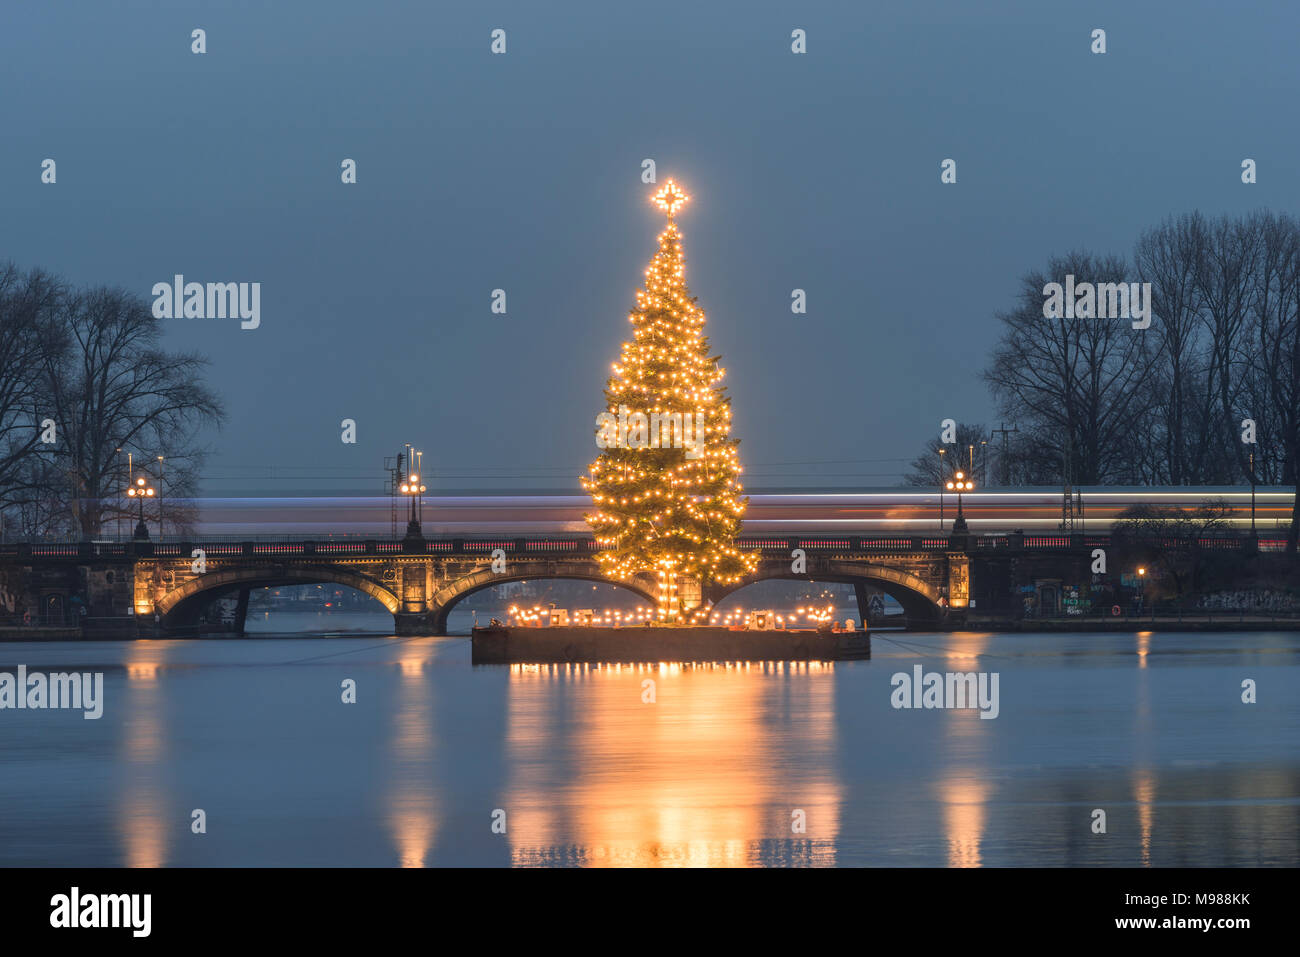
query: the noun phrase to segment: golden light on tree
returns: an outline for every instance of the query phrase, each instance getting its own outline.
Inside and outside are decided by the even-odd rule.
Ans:
[[[738,441],[730,437],[731,410],[717,356],[711,355],[703,329],[705,317],[686,285],[681,233],[673,218],[690,197],[670,179],[651,198],[668,219],[630,315],[632,338],[624,342],[605,387],[608,418],[620,417],[620,436],[628,418],[656,424],[647,443],[620,442],[606,445],[582,482],[596,509],[586,517],[603,549],[597,556],[604,573],[621,580],[640,572],[651,572],[665,580],[665,595],[673,592],[667,581],[683,575],[705,582],[732,583],[755,570],[759,556],[734,547],[747,503],[739,478]]]

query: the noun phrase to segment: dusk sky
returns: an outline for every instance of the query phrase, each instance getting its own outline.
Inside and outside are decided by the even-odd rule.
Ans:
[[[1300,139],[1294,112],[1300,8],[1250,3],[1182,2],[1176,15],[1131,3],[468,3],[248,3],[9,3],[0,14],[0,258],[54,271],[77,285],[118,284],[146,298],[157,281],[261,282],[261,328],[241,331],[237,320],[166,320],[168,348],[203,352],[229,417],[214,435],[204,492],[382,491],[382,459],[409,441],[423,448],[432,491],[504,487],[573,491],[590,460],[605,375],[629,329],[626,316],[663,222],[640,178],[646,157],[694,197],[682,216],[689,279],[726,370],[750,489],[806,484],[846,487],[892,485],[944,417],[997,423],[980,371],[1023,273],[1072,248],[1129,255],[1140,231],[1181,212],[1298,211]],[[807,290],[808,315],[791,314],[791,289]],[[341,419],[357,420],[358,444],[340,443]],[[958,183],[940,184],[940,162],[957,159]],[[1257,160],[1258,184],[1242,185],[1240,162]],[[339,182],[344,158],[357,160],[358,184]],[[1108,53],[1090,53],[1092,29],[1106,29]],[[507,315],[490,312],[492,289],[507,291]],[[41,161],[57,160],[57,184],[41,184]],[[507,53],[489,52],[492,29],[506,30]],[[191,54],[192,29],[206,30],[207,53]],[[790,52],[793,29],[807,31],[807,54]]]

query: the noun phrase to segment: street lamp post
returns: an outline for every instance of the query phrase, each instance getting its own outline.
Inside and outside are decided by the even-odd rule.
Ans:
[[[962,493],[973,490],[975,484],[966,477],[964,472],[959,470],[955,473],[954,478],[946,483],[946,488],[950,491],[956,491],[958,503],[958,513],[951,530],[956,534],[967,532],[967,523],[963,512]]]
[[[1250,452],[1250,471],[1251,493],[1251,536],[1252,544],[1256,539],[1256,476],[1254,462],[1255,454],[1253,448]]]
[[[400,493],[409,496],[410,501],[409,518],[406,540],[411,541],[423,540],[421,523],[422,515],[422,493],[426,491],[428,486],[421,484],[420,475],[414,466],[418,456],[422,458],[422,453],[412,452],[408,460],[413,467],[410,475],[400,486]]]
[[[122,537],[122,522],[123,518],[122,513],[119,509],[117,524],[117,530],[118,540],[120,541]],[[119,447],[115,451],[118,455],[124,450]],[[115,460],[115,466],[117,464]]]
[[[947,450],[941,446],[938,450],[939,458],[940,513],[940,533],[944,528],[944,498],[943,494],[944,488],[944,456]]]
[[[128,450],[126,452],[128,459],[128,489],[134,485],[133,458],[133,453]],[[119,540],[122,540],[124,514],[119,514],[118,533]],[[123,448],[117,448],[118,453],[123,452]]]
[[[158,517],[160,542],[164,537],[163,514],[162,498],[161,493],[164,481],[163,474],[163,470],[164,456],[158,454],[157,459],[159,466],[159,476],[158,487],[159,510]]]
[[[142,476],[136,479],[134,484],[127,489],[128,496],[139,500],[139,520],[133,538],[138,541],[146,541],[150,538],[144,516],[144,500],[148,497],[152,497],[156,494],[155,489],[147,485],[146,479]]]

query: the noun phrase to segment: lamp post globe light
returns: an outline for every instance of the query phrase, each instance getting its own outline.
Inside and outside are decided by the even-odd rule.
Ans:
[[[406,536],[407,540],[422,539],[422,494],[427,491],[427,486],[421,483],[420,475],[415,470],[405,479],[399,487],[400,492],[409,497],[410,504],[408,528]]]
[[[139,520],[133,536],[135,540],[148,541],[149,535],[144,516],[144,499],[154,497],[157,491],[148,485],[146,479],[142,476],[135,479],[133,484],[127,490],[127,496],[139,500]]]
[[[952,525],[952,532],[957,533],[965,533],[967,529],[967,523],[964,517],[962,499],[963,492],[968,492],[974,489],[973,481],[967,478],[964,472],[959,470],[954,474],[954,478],[946,483],[946,489],[957,492],[958,507],[957,516]]]

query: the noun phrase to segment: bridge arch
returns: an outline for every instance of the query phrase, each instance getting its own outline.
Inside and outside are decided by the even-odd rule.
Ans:
[[[324,565],[277,565],[242,568],[226,568],[193,578],[156,600],[154,610],[161,618],[164,629],[192,623],[203,606],[222,593],[238,590],[296,584],[340,584],[365,593],[379,601],[388,611],[396,616],[401,607],[398,596],[375,580],[342,566]]]
[[[657,585],[651,584],[649,577],[639,581],[623,581],[606,577],[595,562],[547,562],[543,563],[509,563],[502,572],[494,572],[489,566],[451,581],[435,591],[429,603],[431,620],[435,633],[445,634],[449,614],[452,608],[467,596],[493,586],[518,581],[553,580],[584,580],[624,588],[633,592],[653,606],[656,602]]]
[[[855,585],[871,584],[898,601],[909,621],[935,622],[942,616],[939,601],[941,594],[939,586],[902,569],[883,564],[854,562],[809,560],[806,572],[795,574],[787,560],[763,561],[756,573],[733,585],[711,588],[709,593],[714,605],[747,586],[766,580],[812,581]]]

